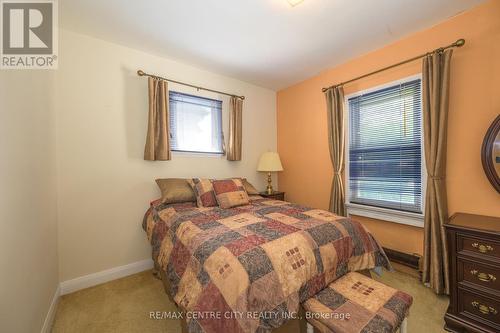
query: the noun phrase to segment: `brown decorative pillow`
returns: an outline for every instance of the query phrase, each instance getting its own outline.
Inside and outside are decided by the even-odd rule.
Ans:
[[[224,209],[244,205],[249,204],[249,198],[247,192],[246,192],[241,179],[228,179],[226,180],[216,180],[212,181],[213,187],[217,201],[220,207]]]
[[[207,179],[193,178],[189,182],[195,194],[198,207],[212,207],[217,206],[217,202],[211,180]]]
[[[244,187],[248,195],[259,195],[259,191],[245,178],[243,178],[242,181]]]
[[[162,195],[162,202],[166,203],[196,202],[196,197],[194,192],[192,188],[189,184],[187,179],[171,178],[165,179],[156,179],[156,182],[161,191]]]

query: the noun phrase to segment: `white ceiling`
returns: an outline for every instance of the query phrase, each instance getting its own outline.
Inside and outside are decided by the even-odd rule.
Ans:
[[[286,87],[348,60],[397,40],[404,36],[431,26],[478,4],[484,0],[305,0],[302,4],[292,7],[284,0],[72,0],[64,0],[60,4],[60,22],[64,28],[176,60],[276,90]]]

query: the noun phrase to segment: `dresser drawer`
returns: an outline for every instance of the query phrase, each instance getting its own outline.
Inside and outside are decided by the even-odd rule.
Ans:
[[[459,288],[458,293],[459,314],[469,317],[477,321],[491,326],[500,329],[500,303],[498,299],[482,296],[466,290],[460,289]]]
[[[458,259],[458,263],[457,267],[458,271],[458,282],[466,281],[475,285],[479,285],[485,287],[495,290],[500,291],[500,268],[497,266],[488,265],[470,261],[462,259]]]
[[[481,239],[465,235],[457,234],[458,240],[458,252],[466,251],[487,256],[495,257],[500,259],[500,243],[487,239]]]

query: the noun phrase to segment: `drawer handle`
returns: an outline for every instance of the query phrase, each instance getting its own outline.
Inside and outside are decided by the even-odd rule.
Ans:
[[[477,243],[472,243],[472,247],[478,249],[480,253],[485,253],[493,251],[495,249],[492,246],[488,245],[481,244]]]
[[[490,315],[490,314],[494,315],[498,314],[498,312],[495,308],[482,304],[477,301],[470,302],[473,307],[478,309],[479,311],[480,312],[486,315]]]
[[[469,272],[473,275],[477,276],[478,280],[485,282],[492,282],[496,281],[496,276],[492,275],[494,274],[489,274],[481,272],[479,272],[476,270],[472,270]]]

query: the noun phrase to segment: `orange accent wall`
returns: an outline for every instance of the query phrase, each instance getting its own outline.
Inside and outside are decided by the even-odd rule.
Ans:
[[[285,171],[279,174],[279,189],[287,192],[287,200],[327,210],[333,173],[328,148],[325,99],[321,88],[355,77],[448,44],[460,38],[466,38],[466,45],[454,51],[452,59],[447,163],[447,178],[449,213],[464,212],[495,216],[500,216],[500,196],[489,183],[483,171],[480,157],[482,141],[487,129],[500,111],[500,1],[495,0],[487,2],[424,31],[419,32],[397,42],[328,70],[312,78],[278,92],[277,103],[278,147]],[[423,229],[389,222],[358,217],[375,235],[384,246],[409,253],[422,253]],[[361,90],[389,82],[421,72],[421,62],[417,61],[345,86],[345,95]]]

